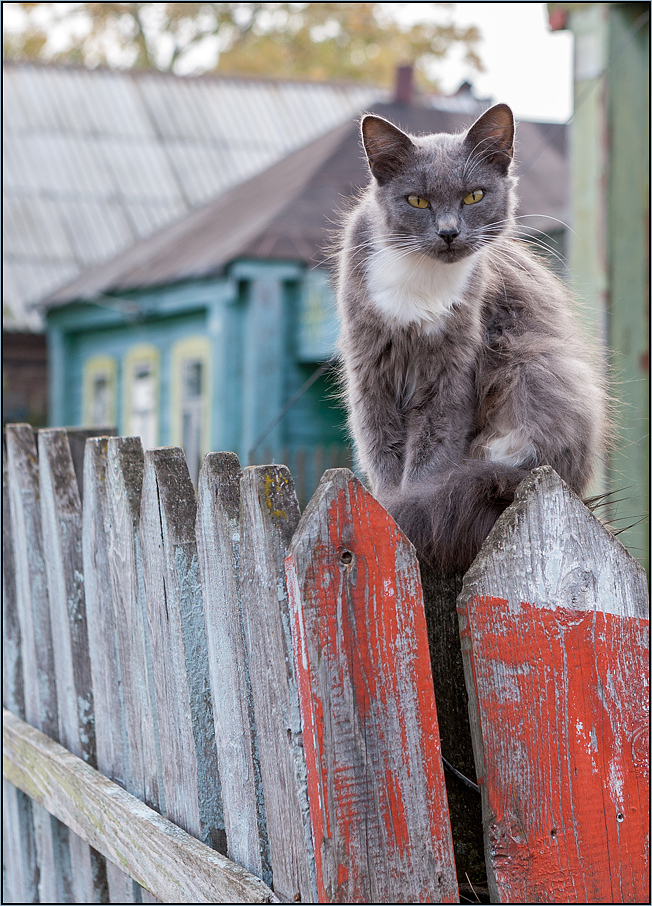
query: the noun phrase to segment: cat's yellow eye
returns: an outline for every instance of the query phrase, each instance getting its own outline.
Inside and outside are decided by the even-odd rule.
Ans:
[[[420,196],[412,194],[407,197],[407,201],[414,207],[424,209],[429,207],[430,203],[424,198]]]
[[[484,196],[484,192],[480,189],[475,189],[462,199],[465,205],[471,205],[476,203],[480,201]]]

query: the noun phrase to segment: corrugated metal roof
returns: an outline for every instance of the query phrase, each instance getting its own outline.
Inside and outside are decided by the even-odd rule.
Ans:
[[[358,116],[275,163],[272,167],[233,188],[215,200],[101,266],[87,272],[45,301],[48,307],[80,299],[92,299],[106,293],[154,286],[216,274],[237,257],[299,260],[311,264],[322,263],[330,250],[333,221],[351,196],[369,182],[369,173],[360,144]],[[566,219],[568,176],[563,150],[563,135],[555,133],[553,144],[547,141],[548,134],[543,124],[524,122],[517,125],[516,173],[525,173],[519,184],[520,203],[518,211],[529,231],[558,229],[557,221]],[[411,133],[458,132],[469,126],[476,116],[420,106],[408,107],[385,103],[372,109]]]
[[[26,308],[83,271],[104,261],[277,161],[286,154],[324,134],[380,98],[383,93],[374,87],[351,84],[292,82],[218,76],[184,77],[152,72],[121,72],[7,62],[3,64],[4,180],[3,323],[11,329],[39,329],[40,319]]]

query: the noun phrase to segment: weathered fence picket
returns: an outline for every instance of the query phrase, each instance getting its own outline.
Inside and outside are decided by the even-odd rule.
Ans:
[[[138,438],[93,437],[80,431],[42,430],[37,447],[29,425],[8,426],[3,474],[4,758],[4,898],[6,902],[266,902],[457,901],[471,899],[486,857],[491,901],[647,902],[649,775],[646,753],[648,615],[644,575],[622,547],[548,468],[533,472],[495,527],[464,580],[419,567],[412,548],[385,511],[346,469],[327,472],[301,520],[292,476],[284,465],[241,468],[234,454],[209,454],[202,465],[196,498],[181,449],[143,450]],[[482,796],[468,785],[477,776]],[[100,874],[105,859],[108,892]]]
[[[82,530],[81,500],[68,440],[65,430],[40,430],[38,434],[40,496],[44,554],[49,602],[58,708],[59,740],[63,746],[92,765],[96,765],[95,737],[91,673],[88,646],[81,536]],[[105,899],[106,873],[105,859],[89,847],[87,843],[72,832],[69,838],[70,846],[73,902],[101,902]]]
[[[95,730],[98,768],[106,777],[118,782],[132,793],[140,792],[143,800],[150,806],[155,804],[143,794],[143,784],[134,784],[133,775],[137,773],[138,760],[134,753],[130,758],[129,742],[134,732],[127,734],[128,712],[137,709],[136,733],[140,739],[143,732],[150,743],[153,757],[147,769],[157,775],[152,722],[143,721],[143,714],[138,707],[142,694],[138,686],[130,681],[128,654],[120,650],[119,636],[126,636],[132,646],[134,628],[127,607],[121,606],[125,588],[131,588],[131,572],[125,557],[119,557],[126,547],[130,551],[133,534],[120,520],[112,506],[108,460],[109,438],[88,440],[84,462],[83,559],[90,660],[94,695]],[[110,901],[114,903],[135,903],[142,898],[133,880],[112,862],[107,861],[107,873]]]
[[[154,674],[166,816],[189,833],[221,852],[226,853],[226,843],[213,720],[204,614],[195,533],[196,499],[183,452],[180,448],[164,448],[146,452],[141,507],[140,533],[146,605]]]
[[[513,506],[493,530],[465,578],[459,611],[474,747],[482,795],[489,885],[495,902],[649,903],[649,628],[644,571],[548,466],[535,470],[519,489]]]
[[[3,777],[3,845],[2,849],[3,865],[3,901],[13,903],[38,903],[38,872],[31,799]],[[2,524],[2,562],[3,682],[2,686],[3,706],[21,718],[25,719],[24,687],[21,649],[22,645],[16,597],[16,576],[11,519],[8,468],[6,452],[3,441],[2,458],[3,475]]]
[[[204,599],[216,740],[229,857],[269,884],[272,879],[248,662],[246,657],[240,587],[240,485],[242,471],[236,454],[207,454],[201,468],[198,486],[197,542]]]
[[[347,469],[326,472],[297,529],[286,561],[299,685],[319,898],[321,902],[459,902],[456,877],[418,563],[413,548],[391,518]]]
[[[16,576],[16,597],[20,629],[25,715],[27,722],[58,741],[58,710],[46,569],[44,557],[40,502],[38,455],[34,433],[29,425],[9,425],[6,429],[10,505]],[[38,893],[40,902],[65,903],[73,900],[68,828],[34,802],[32,809],[38,869]]]
[[[125,764],[124,721],[120,669],[115,620],[110,587],[108,558],[99,554],[103,547],[108,526],[107,506],[106,450],[108,437],[88,442],[84,463],[84,497],[82,543],[89,650],[93,691],[97,767],[103,775],[126,786],[127,769]],[[135,903],[136,899],[133,880],[108,860],[106,867],[109,902]],[[94,480],[99,471],[99,481]]]
[[[308,805],[297,686],[293,660],[288,603],[283,564],[290,542],[299,520],[299,508],[291,475],[284,466],[247,467],[241,482],[241,540],[240,544],[241,594],[246,644],[251,682],[272,869],[275,891],[281,899],[290,902],[316,902],[317,893]]]

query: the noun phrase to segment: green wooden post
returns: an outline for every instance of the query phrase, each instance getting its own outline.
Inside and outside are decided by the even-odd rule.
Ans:
[[[618,406],[617,430],[618,440],[609,465],[609,483],[612,488],[628,488],[618,496],[629,498],[618,505],[616,528],[628,526],[645,516],[649,498],[649,133],[649,5],[642,3],[609,4],[609,36],[608,113],[610,152],[607,191],[609,294],[608,340]],[[620,538],[645,568],[649,568],[649,524],[641,523],[624,532]],[[648,21],[635,30],[647,6]]]
[[[65,390],[66,378],[65,370],[66,362],[66,345],[64,331],[51,323],[47,331],[48,365],[48,424],[55,426],[62,426],[66,424],[65,402],[66,398]]]
[[[606,352],[613,403],[616,442],[593,491],[615,490],[614,500],[602,515],[612,519],[614,529],[626,529],[619,538],[647,570],[649,566],[648,524],[633,525],[646,515],[649,487],[648,419],[649,397],[649,252],[649,163],[648,140],[649,116],[649,6],[644,3],[610,4],[549,4],[550,11],[566,10],[568,26],[575,35],[575,107],[570,129],[571,214],[573,230],[570,246],[570,270],[575,291],[584,303],[587,325]]]

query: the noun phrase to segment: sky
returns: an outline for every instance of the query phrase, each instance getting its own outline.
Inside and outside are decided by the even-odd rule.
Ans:
[[[486,70],[483,74],[472,73],[462,61],[462,54],[437,73],[445,93],[454,92],[465,77],[474,84],[474,95],[510,104],[517,119],[563,122],[572,116],[572,82],[573,40],[570,31],[552,32],[548,24],[546,4],[533,2],[461,2],[453,4],[439,4],[442,16],[449,17],[459,25],[477,25],[483,37],[477,48]],[[400,9],[407,22],[422,4],[405,2]]]

